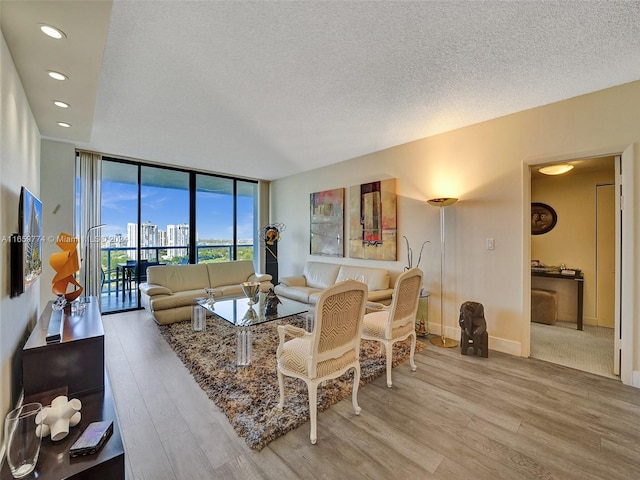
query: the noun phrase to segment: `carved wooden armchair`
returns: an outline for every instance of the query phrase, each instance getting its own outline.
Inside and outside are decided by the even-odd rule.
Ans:
[[[305,380],[308,390],[311,427],[310,438],[312,445],[317,441],[317,388],[322,381],[339,377],[350,369],[354,367],[354,380],[352,392],[352,403],[356,416],[361,412],[357,400],[357,395],[360,378],[359,352],[361,331],[368,290],[365,284],[349,279],[325,290],[321,295],[316,305],[314,329],[310,333],[300,328],[289,325],[279,325],[278,330],[280,341],[276,354],[280,397],[278,408],[282,409],[284,405],[284,375]],[[287,335],[293,338],[285,341]]]
[[[416,343],[415,322],[423,274],[420,269],[413,268],[404,272],[397,278],[394,289],[391,304],[387,306],[380,304],[368,303],[367,308],[374,311],[365,315],[363,321],[362,339],[379,341],[386,351],[386,366],[387,386],[392,388],[392,361],[393,343],[411,337],[410,363],[412,371],[416,370],[414,356]]]

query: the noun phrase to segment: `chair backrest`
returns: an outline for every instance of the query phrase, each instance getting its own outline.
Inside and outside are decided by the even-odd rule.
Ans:
[[[155,261],[150,261],[147,259],[143,259],[142,261],[141,259],[139,266],[138,265],[139,271],[139,282],[146,282],[147,280],[147,268],[151,266],[158,266],[160,262],[153,260]]]
[[[320,296],[316,305],[315,320],[309,370],[312,377],[316,376],[318,364],[325,362],[323,368],[327,368],[327,361],[338,360],[337,364],[359,354],[362,322],[365,311],[368,292],[368,287],[364,283],[353,280],[349,280],[339,283],[325,290]]]
[[[409,323],[414,324],[416,317],[418,307],[420,291],[423,277],[422,271],[417,268],[412,268],[402,273],[397,279],[394,288],[390,309],[389,317],[386,328],[386,334],[389,339],[393,329],[403,326]]]

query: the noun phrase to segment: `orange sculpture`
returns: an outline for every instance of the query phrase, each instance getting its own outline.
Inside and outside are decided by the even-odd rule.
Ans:
[[[58,237],[56,243],[63,251],[51,254],[49,262],[56,273],[52,281],[52,292],[57,295],[63,295],[69,303],[79,297],[83,291],[83,287],[75,280],[74,275],[80,268],[77,250],[78,240],[74,236],[61,232]],[[78,288],[70,292],[66,292],[70,284]]]

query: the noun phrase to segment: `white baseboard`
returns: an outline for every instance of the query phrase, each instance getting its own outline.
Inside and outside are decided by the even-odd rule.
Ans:
[[[632,384],[631,384],[633,387],[640,388],[640,371],[636,371],[638,370],[632,372]]]
[[[512,341],[489,335],[489,349],[516,356],[522,356],[522,346],[521,342]],[[459,341],[461,334],[460,328],[445,326],[445,337]],[[440,325],[430,323],[429,325],[431,333],[440,332]]]

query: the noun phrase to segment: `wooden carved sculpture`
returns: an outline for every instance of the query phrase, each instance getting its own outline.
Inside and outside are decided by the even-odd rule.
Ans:
[[[473,348],[473,353],[488,358],[488,333],[486,327],[486,321],[484,315],[484,309],[483,305],[477,302],[467,301],[462,304],[460,310],[459,322],[461,329],[461,353],[466,356],[469,348]]]

